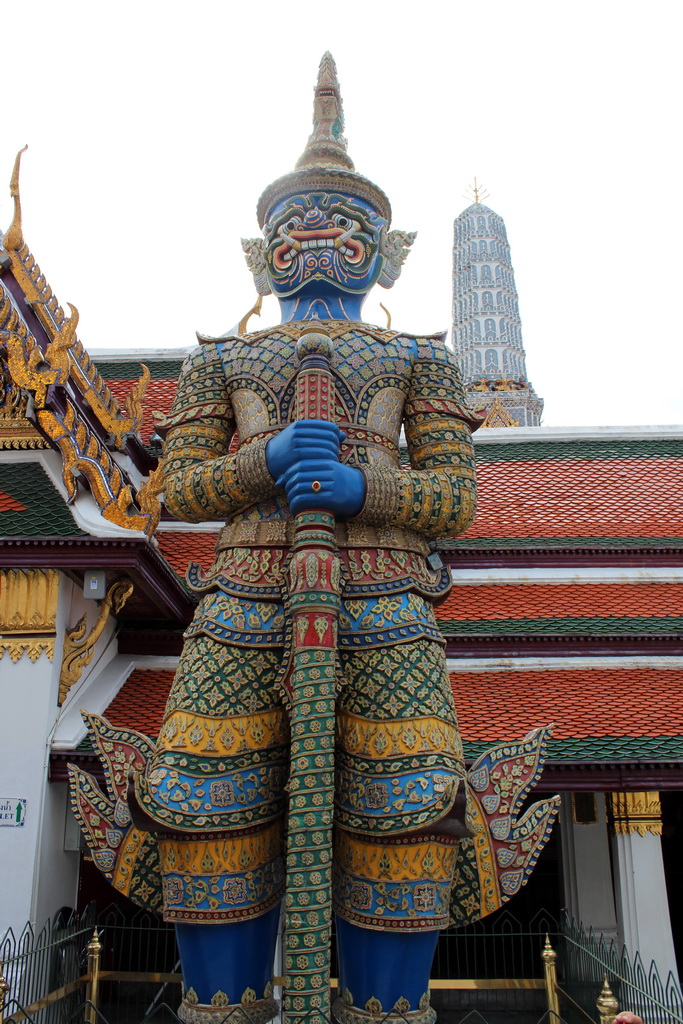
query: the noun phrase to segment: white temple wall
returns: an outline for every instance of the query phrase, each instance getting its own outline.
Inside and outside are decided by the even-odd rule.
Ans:
[[[54,720],[55,670],[58,680],[57,651],[53,663],[44,652],[32,663],[26,653],[15,663],[5,654],[0,665],[0,720],[2,724],[2,753],[0,757],[0,797],[26,801],[25,824],[21,827],[0,827],[0,863],[4,867],[0,873],[0,935],[9,927],[20,930],[30,920],[36,925],[33,905],[34,887],[43,835],[43,810],[46,793],[50,733]]]
[[[65,851],[65,829],[68,805],[68,785],[64,783],[49,783],[45,788],[41,834],[38,846],[36,881],[32,911],[32,917],[39,927],[48,919],[53,919],[57,911],[63,907],[76,908],[80,858],[78,851]]]
[[[19,932],[27,922],[39,928],[61,907],[75,905],[78,876],[78,852],[64,850],[67,797],[67,785],[48,782],[50,749],[59,721],[81,698],[84,690],[116,655],[115,622],[111,618],[97,642],[92,659],[60,709],[58,704],[59,684],[65,634],[86,610],[89,631],[97,620],[98,602],[84,599],[81,589],[60,573],[54,633],[54,652],[52,661],[44,651],[32,662],[26,652],[14,662],[6,652],[0,662],[0,722],[2,726],[0,749],[0,797],[26,801],[25,824],[19,827],[0,826],[0,936],[10,927]]]
[[[55,619],[53,656],[51,660],[44,650],[33,663],[27,652],[14,662],[6,652],[0,664],[0,720],[2,732],[2,755],[0,759],[0,797],[26,801],[26,823],[21,827],[0,827],[0,863],[4,866],[0,876],[0,936],[9,928],[20,932],[28,922],[41,929],[46,919],[36,915],[36,900],[39,874],[46,858],[54,854],[52,818],[52,799],[49,795],[48,771],[51,734],[57,714],[57,699],[63,642],[68,620],[73,584],[60,572]],[[48,876],[59,891],[62,887],[59,865],[55,857],[55,868]]]
[[[639,953],[647,972],[651,961],[655,961],[662,983],[665,984],[670,971],[678,982],[677,965],[672,935],[670,915],[662,855],[660,835],[649,833],[643,834],[633,833],[613,836],[615,888],[620,941],[625,944],[632,958]]]

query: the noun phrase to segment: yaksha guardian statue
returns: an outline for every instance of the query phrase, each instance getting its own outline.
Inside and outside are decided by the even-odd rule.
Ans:
[[[163,877],[163,916],[176,925],[185,989],[180,1018],[195,1023],[233,1019],[259,1024],[276,1014],[271,982],[278,923],[285,890],[285,1008],[288,1018],[323,1022],[329,1010],[331,920],[335,913],[340,977],[334,1016],[343,1024],[385,1019],[431,1024],[427,979],[440,929],[489,914],[524,883],[550,828],[556,805],[539,803],[517,821],[521,801],[538,774],[545,731],[490,751],[466,773],[444,652],[432,605],[447,594],[452,581],[429,542],[465,531],[475,515],[476,493],[471,430],[478,424],[465,400],[457,365],[442,336],[413,336],[363,323],[362,304],[374,283],[392,287],[415,235],[389,231],[392,210],[382,190],[355,171],[343,137],[342,107],[333,59],[324,54],[315,91],[314,130],[295,170],[267,187],[257,206],[264,239],[243,242],[260,293],[279,297],[282,324],[253,334],[205,338],[184,365],[166,429],[164,498],[174,516],[192,522],[225,520],[210,573],[191,566],[188,579],[199,596],[156,745],[91,717],[92,733],[108,766],[112,802],[76,771],[76,809],[88,833],[96,861],[117,886],[140,902],[154,903],[157,876]],[[109,821],[115,839],[97,840],[91,814]],[[128,793],[121,765],[134,768]]]

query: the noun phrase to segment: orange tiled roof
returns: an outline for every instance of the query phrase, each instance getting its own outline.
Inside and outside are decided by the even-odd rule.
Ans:
[[[179,531],[159,531],[156,535],[161,552],[170,564],[176,573],[184,578],[189,561],[194,561],[199,563],[205,570],[209,569],[213,561],[215,546],[219,535],[215,532]]]
[[[167,670],[135,669],[130,675],[117,695],[106,709],[104,716],[114,727],[134,729],[154,739],[160,730],[167,698],[175,672]]]
[[[0,491],[0,512],[21,511],[27,511],[27,506],[23,505],[13,497],[3,491]]]
[[[683,458],[619,458],[609,459],[541,459],[535,460],[478,462],[477,471],[479,493],[478,512],[474,524],[462,535],[463,539],[506,537],[683,537]],[[478,452],[480,460],[487,455],[485,450]]]
[[[479,503],[476,521],[461,537],[445,546],[464,549],[482,543],[492,544],[498,539],[546,539],[552,546],[553,538],[683,538],[683,459],[651,458],[634,459],[540,459],[536,461],[493,461],[478,464]],[[184,542],[187,560],[202,560],[206,545],[199,534],[188,535]],[[640,600],[647,601],[650,592],[639,588]],[[592,595],[597,600],[598,592],[594,589]],[[171,549],[164,544],[164,554]],[[648,609],[644,614],[656,614]]]
[[[680,616],[683,609],[683,584],[656,583],[578,584],[502,584],[460,585],[456,583],[448,597],[435,610],[437,618],[443,620],[472,620],[527,619],[573,617],[657,617]]]
[[[606,737],[629,737],[633,738],[675,736],[683,733],[683,671],[642,668],[594,669],[509,670],[450,673],[462,738],[467,743],[491,743],[520,738],[533,728],[554,721],[556,741]],[[174,673],[170,670],[135,669],[104,713],[113,726],[133,728],[153,738],[158,734]]]
[[[463,739],[493,742],[524,736],[531,728],[551,722],[555,722],[555,739],[598,737],[651,737],[680,735],[683,731],[683,671],[650,669],[594,669],[520,671],[454,672],[450,674]]]

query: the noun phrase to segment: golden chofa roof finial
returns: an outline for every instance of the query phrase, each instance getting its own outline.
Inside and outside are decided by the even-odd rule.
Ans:
[[[480,204],[482,200],[488,198],[489,194],[488,190],[478,184],[475,176],[473,180],[473,185],[468,187],[464,197],[470,200],[475,204]]]
[[[9,228],[2,238],[2,246],[7,250],[18,251],[23,244],[23,235],[19,180],[21,156],[29,146],[25,146],[17,153],[10,183],[10,194],[14,201],[14,211],[12,221]]]

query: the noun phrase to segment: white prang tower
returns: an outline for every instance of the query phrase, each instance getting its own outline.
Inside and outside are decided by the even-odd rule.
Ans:
[[[543,400],[538,397],[527,378],[517,293],[504,220],[481,202],[482,192],[475,179],[472,191],[474,202],[457,217],[454,224],[453,269],[453,343],[472,406],[486,412],[485,427],[518,426],[539,426],[543,409]]]

